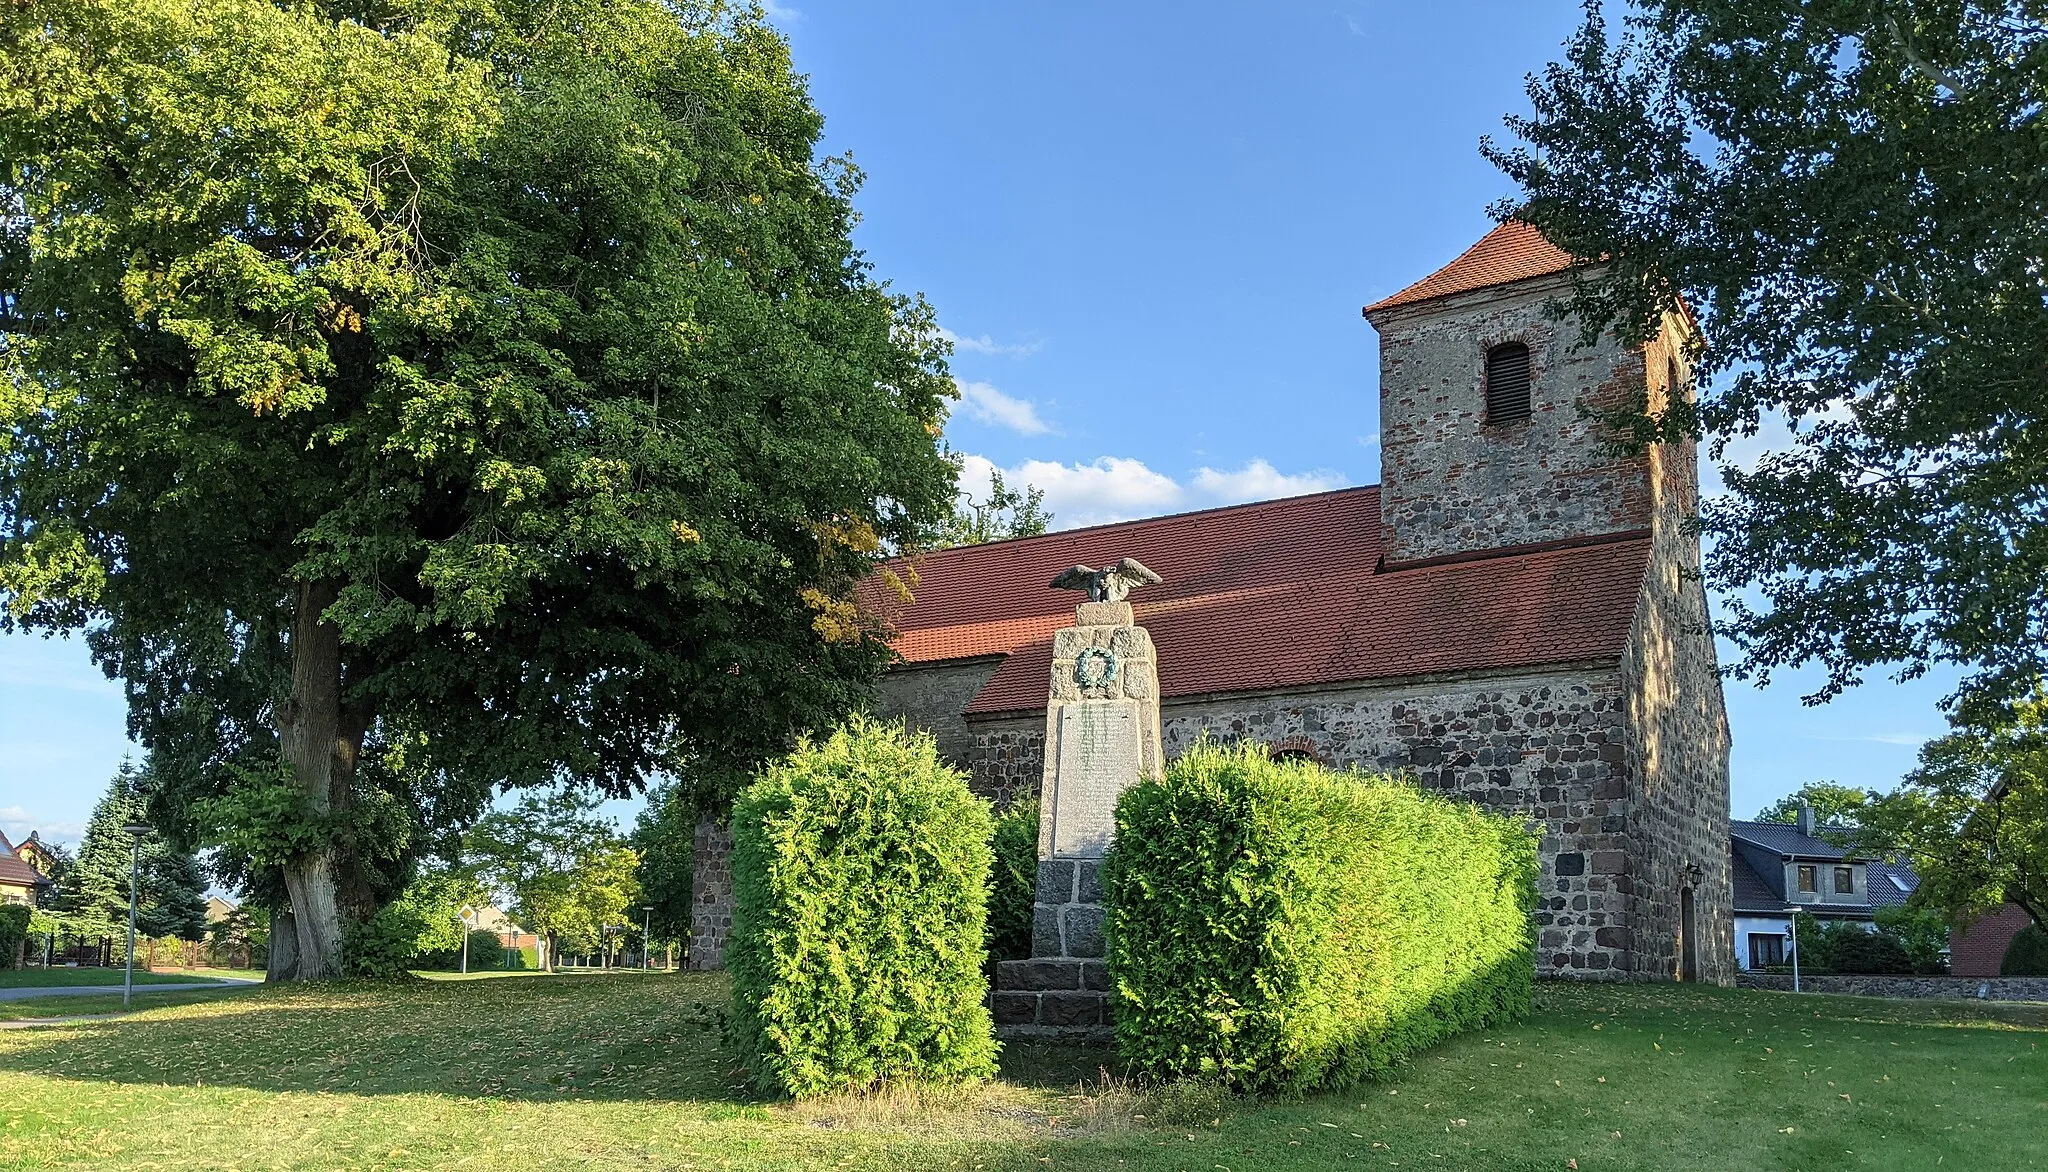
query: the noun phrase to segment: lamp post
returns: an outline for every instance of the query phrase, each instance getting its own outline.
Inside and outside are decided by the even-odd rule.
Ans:
[[[130,899],[123,995],[123,1010],[130,1009],[132,1001],[133,969],[138,903],[139,844],[142,837],[153,829],[149,825],[137,822],[124,825],[122,829],[131,836],[131,856]]]
[[[458,917],[463,925],[463,936],[461,948],[461,961],[460,970],[463,975],[467,975],[468,945],[469,934],[479,921],[480,915],[478,910],[466,904],[458,908]]]
[[[641,909],[643,913],[643,972],[651,971],[651,917],[652,905],[643,905]]]

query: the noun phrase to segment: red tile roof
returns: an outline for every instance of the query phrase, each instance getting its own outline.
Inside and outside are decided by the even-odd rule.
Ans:
[[[17,855],[14,846],[0,832],[0,885],[32,888],[45,882],[44,877],[32,866]]]
[[[1395,294],[1365,307],[1366,315],[1382,310],[1564,271],[1576,263],[1570,255],[1551,244],[1534,226],[1517,219],[1501,224],[1449,264]]]
[[[1075,564],[1098,566],[1132,555],[1166,579],[1134,595],[1135,614],[1159,647],[1163,697],[1280,689],[1458,671],[1484,671],[1620,656],[1648,559],[1648,539],[1640,537],[1384,571],[1380,568],[1380,494],[1374,486],[1110,525],[931,553],[918,562],[914,603],[902,605],[871,584],[866,600],[896,624],[895,650],[906,663],[930,663],[992,655],[1008,656],[967,709],[974,714],[1042,710],[1046,699],[1052,632],[1071,624],[1080,595],[1047,586],[1054,574]]]

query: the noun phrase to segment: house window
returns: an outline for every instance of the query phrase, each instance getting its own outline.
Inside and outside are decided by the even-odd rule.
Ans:
[[[1750,954],[1750,966],[1753,969],[1777,966],[1785,964],[1785,939],[1782,935],[1754,933],[1749,936]]]
[[[1854,875],[1852,867],[1835,867],[1834,872],[1834,892],[1838,894],[1854,894]]]
[[[1812,865],[1802,865],[1797,868],[1797,881],[1798,891],[1804,893],[1817,893],[1817,867]]]
[[[1485,422],[1490,423],[1504,423],[1528,418],[1531,412],[1530,355],[1528,347],[1524,343],[1510,342],[1489,348],[1485,358]]]

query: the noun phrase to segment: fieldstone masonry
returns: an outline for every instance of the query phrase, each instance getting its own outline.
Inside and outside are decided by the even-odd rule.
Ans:
[[[692,888],[692,930],[685,961],[686,970],[714,970],[722,968],[722,954],[732,928],[734,907],[734,887],[731,859],[733,842],[730,827],[707,816],[700,819],[693,835]]]
[[[1044,739],[1045,761],[1032,959],[999,963],[991,1005],[998,1028],[1010,1035],[1097,1032],[1107,1026],[1107,975],[1099,867],[1111,839],[1116,798],[1142,776],[1156,775],[1163,766],[1156,655],[1148,632],[1134,624],[1131,607],[1125,602],[1082,603],[1075,626],[1055,633]]]

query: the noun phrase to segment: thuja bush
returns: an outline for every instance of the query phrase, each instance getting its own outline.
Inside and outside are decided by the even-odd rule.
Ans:
[[[1115,842],[1103,866],[1109,962],[1118,1049],[1132,1071],[1148,1078],[1211,1078],[1236,1091],[1298,1093],[1353,1084],[1456,1032],[1525,1016],[1532,999],[1536,839],[1522,824],[1387,778],[1330,771],[1312,763],[1273,761],[1256,745],[1227,749],[1203,742],[1156,778],[1127,789],[1117,806]]]
[[[2002,958],[2000,972],[2001,976],[2048,976],[2048,931],[2037,925],[2029,925],[2015,934]]]
[[[993,960],[1025,959],[1031,955],[1039,839],[1039,807],[1036,801],[1015,803],[995,820],[992,838],[994,861],[988,916],[989,953]]]
[[[733,812],[735,915],[725,959],[732,981],[735,1032],[755,1083],[767,1092],[801,1096],[863,1089],[884,1080],[961,1081],[994,1075],[996,1048],[986,998],[984,934],[991,867],[991,819],[987,805],[969,792],[964,776],[941,763],[932,738],[858,718],[820,742],[805,742],[741,793]]]
[[[25,943],[32,913],[30,908],[22,905],[0,904],[0,969],[11,969],[18,965],[25,951]]]

